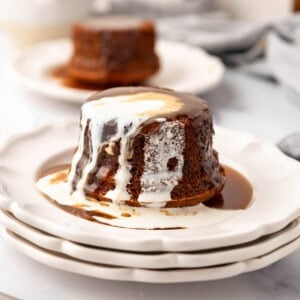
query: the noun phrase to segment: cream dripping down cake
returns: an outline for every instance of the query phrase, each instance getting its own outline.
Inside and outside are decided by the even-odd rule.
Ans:
[[[218,160],[218,154],[212,147],[213,126],[212,119],[207,102],[193,95],[159,88],[137,87],[123,87],[110,89],[95,95],[82,107],[80,124],[81,130],[78,147],[74,155],[68,179],[72,194],[83,195],[88,199],[99,201],[105,201],[132,206],[157,207],[180,207],[196,205],[220,193],[225,183],[224,170]]]

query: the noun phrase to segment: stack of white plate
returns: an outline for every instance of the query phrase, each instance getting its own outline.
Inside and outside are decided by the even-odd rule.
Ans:
[[[219,151],[221,162],[237,170],[245,176],[251,184],[254,192],[252,201],[246,209],[223,211],[203,206],[193,218],[198,221],[188,223],[185,229],[163,230],[137,229],[116,227],[85,220],[63,211],[49,202],[37,191],[35,184],[38,175],[44,170],[56,164],[70,163],[70,150],[76,146],[78,125],[74,123],[51,125],[20,135],[9,140],[0,152],[0,179],[1,185],[0,208],[0,222],[2,226],[2,237],[23,253],[49,266],[72,272],[105,279],[163,283],[197,281],[225,278],[264,267],[286,256],[300,247],[300,163],[286,157],[273,145],[244,133],[236,132],[217,127],[214,142],[214,148]]]

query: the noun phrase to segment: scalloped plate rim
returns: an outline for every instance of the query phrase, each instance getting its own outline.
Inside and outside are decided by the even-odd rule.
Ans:
[[[40,228],[52,234],[68,239],[87,244],[98,246],[104,246],[108,243],[112,248],[125,250],[144,251],[189,251],[198,250],[244,243],[279,230],[300,215],[300,205],[293,211],[280,220],[275,221],[264,224],[251,223],[243,232],[226,232],[226,234],[203,238],[196,236],[186,237],[182,240],[170,233],[162,235],[161,232],[157,231],[150,233],[146,230],[142,237],[138,240],[131,239],[132,235],[128,237],[123,235],[118,237],[118,240],[110,236],[104,234],[113,227],[108,226],[102,227],[104,235],[100,236],[85,232],[80,233],[71,227],[67,228],[52,223],[44,219],[40,218],[29,210],[24,204],[4,196],[0,198],[0,206],[12,212],[18,219],[35,227]],[[5,150],[16,141],[20,141],[20,139],[43,134],[49,130],[53,130],[53,125],[56,128],[65,128],[69,126],[75,126],[76,122],[70,123],[63,123],[56,125],[52,124],[44,126],[26,133],[17,135],[17,137],[9,139],[0,150],[0,154],[5,152]],[[291,165],[296,165],[292,160],[285,157],[272,144],[255,139],[252,135],[241,133],[216,126],[216,131],[234,135],[236,139],[239,135],[247,140],[259,141],[258,145],[267,147],[267,149],[274,152]],[[123,233],[129,230],[118,228]],[[300,165],[297,164],[297,172]],[[64,213],[66,217],[70,214]],[[76,218],[69,215],[69,218]],[[93,241],[97,238],[97,242]]]
[[[254,241],[248,244],[237,247],[221,249],[213,249],[205,252],[181,253],[177,252],[159,253],[133,253],[118,251],[111,249],[89,247],[50,235],[31,227],[17,219],[0,208],[0,223],[7,229],[34,244],[44,249],[64,254],[83,261],[119,266],[152,269],[185,268],[205,267],[231,263],[251,259],[255,257],[264,255],[297,238],[300,236],[300,225],[299,218],[293,221],[282,230],[264,237],[261,241]]]
[[[83,275],[104,279],[151,283],[172,283],[187,282],[206,281],[233,277],[248,272],[257,270],[265,267],[289,255],[300,247],[300,238],[297,238],[292,241],[265,255],[251,259],[221,266],[189,269],[153,270],[145,269],[120,267],[98,264],[94,264],[77,260],[67,257],[61,257],[54,252],[50,252],[30,243],[26,240],[20,237],[4,228],[1,228],[1,237],[12,246],[16,249],[34,260],[51,267],[62,270]]]

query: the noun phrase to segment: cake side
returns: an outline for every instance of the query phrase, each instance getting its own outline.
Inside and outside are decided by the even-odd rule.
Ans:
[[[91,101],[82,106],[81,125],[82,130],[78,149],[73,160],[70,176],[72,183],[72,190],[77,191],[86,192],[93,195],[98,192],[99,196],[111,198],[117,201],[121,199],[126,200],[130,200],[126,187],[130,177],[130,145],[131,137],[136,135],[139,131],[140,125],[161,110],[166,110],[171,111],[176,110],[182,105],[173,95],[163,95],[158,93],[154,93],[150,90],[146,93],[140,93],[137,95],[124,95],[100,97],[101,101]],[[107,193],[104,193],[103,184],[99,184],[103,178],[106,181],[110,181],[111,187]],[[114,179],[107,179],[113,175]],[[168,103],[168,108],[163,107]],[[101,194],[98,187],[101,186]]]
[[[212,149],[212,136],[213,132],[211,119],[209,113],[193,120],[185,116],[178,116],[175,120],[167,120],[159,124],[154,122],[150,126],[150,130],[143,128],[142,133],[138,134],[133,144],[136,145],[133,155],[135,159],[132,166],[132,178],[127,188],[131,197],[127,204],[137,206],[148,206],[152,203],[154,206],[158,205],[170,207],[187,206],[195,205],[208,199],[219,193],[225,184],[225,176],[223,167],[219,164],[217,152]],[[198,130],[199,126],[203,126],[203,130]]]

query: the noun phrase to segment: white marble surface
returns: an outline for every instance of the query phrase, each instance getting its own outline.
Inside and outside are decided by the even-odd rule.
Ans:
[[[109,281],[90,278],[53,269],[34,261],[13,249],[0,240],[0,290],[13,296],[24,299],[132,299],[195,299],[296,299],[300,299],[300,251],[265,269],[225,280],[197,283],[165,285],[158,285]],[[244,130],[275,142],[285,135],[293,131],[300,130],[300,97],[295,96],[292,92],[267,81],[230,70],[226,74],[224,82],[215,90],[204,95],[209,102],[215,117],[215,122],[225,127]],[[78,117],[80,107],[53,101],[29,94],[16,86],[10,79],[5,71],[6,58],[10,51],[4,44],[0,42],[0,143],[13,132],[30,128],[44,122],[56,121],[71,117]]]

